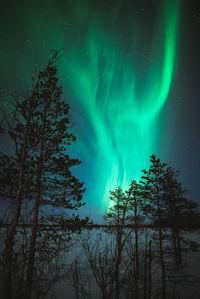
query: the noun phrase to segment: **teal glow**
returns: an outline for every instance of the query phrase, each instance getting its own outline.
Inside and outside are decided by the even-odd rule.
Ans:
[[[70,86],[71,92],[83,111],[83,116],[88,118],[93,131],[87,143],[83,138],[79,144],[83,151],[84,160],[91,161],[91,176],[96,175],[95,185],[93,185],[94,197],[99,199],[99,206],[105,208],[109,204],[108,191],[119,185],[126,188],[132,178],[137,178],[141,170],[148,162],[148,157],[154,150],[159,128],[157,121],[160,112],[167,100],[173,78],[177,44],[177,36],[179,5],[179,0],[165,0],[157,10],[157,20],[152,31],[152,40],[151,47],[146,50],[146,54],[142,56],[144,50],[141,45],[146,36],[143,32],[148,24],[143,25],[134,19],[130,22],[130,26],[134,26],[129,36],[126,50],[121,40],[125,31],[113,32],[118,20],[122,3],[118,3],[111,15],[112,25],[107,28],[97,19],[88,19],[87,13],[84,8],[79,6],[80,24],[86,22],[85,37],[67,50],[67,56],[64,66],[64,70],[66,81]]]
[[[8,35],[0,37],[3,52],[1,72],[10,89],[10,75],[14,78],[12,82],[20,86],[23,79],[28,81],[32,77],[27,75],[34,69],[35,62],[40,66],[48,60],[47,54],[51,48],[63,49],[63,57],[59,67],[59,76],[64,93],[63,97],[73,107],[72,116],[74,122],[73,131],[78,140],[72,150],[74,157],[82,159],[82,165],[78,167],[76,175],[84,182],[87,189],[85,194],[86,208],[105,211],[109,204],[109,191],[115,188],[118,184],[125,189],[131,180],[139,178],[141,169],[148,167],[149,156],[154,153],[164,161],[163,152],[168,153],[170,134],[167,129],[166,140],[162,141],[162,129],[165,104],[169,96],[174,76],[177,52],[180,0],[57,0],[41,1],[37,0],[29,2],[23,0],[13,4],[11,11],[9,5],[6,13],[2,17],[2,31],[5,27]],[[20,76],[18,70],[23,70]]]

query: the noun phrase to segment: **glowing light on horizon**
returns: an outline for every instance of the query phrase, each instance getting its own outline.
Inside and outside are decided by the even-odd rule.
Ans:
[[[83,24],[84,37],[68,48],[64,68],[65,77],[71,93],[83,111],[83,116],[89,120],[90,128],[89,135],[79,141],[83,156],[82,160],[91,161],[91,177],[95,176],[93,187],[94,197],[99,199],[99,206],[105,208],[109,204],[108,191],[120,184],[123,188],[128,186],[130,180],[138,177],[141,169],[148,164],[149,155],[153,153],[157,140],[157,136],[159,131],[158,120],[159,113],[167,100],[173,78],[176,55],[179,7],[179,0],[167,0],[162,2],[157,11],[157,20],[152,31],[152,45],[144,50],[141,45],[141,39],[145,39],[145,33],[142,32],[147,24],[141,25],[143,19],[137,20],[134,16],[130,22],[130,26],[134,25],[131,36],[123,37],[124,31],[123,23],[117,35],[114,29],[117,25],[121,6],[124,1],[118,1],[111,15],[113,27],[107,28],[96,15],[97,20],[87,14],[87,9],[80,4],[76,12],[80,18],[77,26],[80,31]]]

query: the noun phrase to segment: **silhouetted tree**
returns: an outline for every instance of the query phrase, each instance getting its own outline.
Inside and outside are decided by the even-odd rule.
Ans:
[[[31,296],[31,290],[36,243],[37,232],[39,216],[39,210],[43,204],[53,212],[46,218],[47,223],[60,223],[63,219],[63,213],[65,218],[74,216],[67,211],[76,210],[82,206],[82,195],[85,190],[82,183],[72,174],[70,168],[80,164],[80,160],[70,158],[68,152],[68,146],[77,139],[74,136],[70,131],[71,123],[69,116],[69,105],[60,99],[62,92],[62,88],[57,86],[58,79],[56,63],[59,58],[57,51],[54,55],[49,62],[45,69],[38,74],[38,80],[35,87],[36,103],[36,107],[32,116],[34,125],[35,137],[38,140],[37,145],[37,151],[35,151],[33,158],[36,164],[35,175],[35,197],[34,212],[31,236],[29,256],[28,257],[27,276],[25,288],[25,298],[29,299]]]
[[[76,177],[72,175],[71,167],[80,164],[80,160],[70,158],[68,148],[70,144],[76,140],[75,136],[70,132],[71,124],[71,120],[69,116],[69,105],[61,100],[62,88],[57,85],[58,80],[57,75],[57,62],[59,58],[59,54],[56,50],[52,57],[43,71],[40,71],[38,75],[34,74],[33,86],[31,94],[22,101],[17,103],[15,124],[13,128],[9,133],[13,140],[15,145],[15,153],[14,157],[9,157],[9,163],[14,165],[16,171],[15,182],[17,176],[17,182],[13,187],[17,189],[14,192],[14,215],[11,224],[8,228],[5,241],[4,294],[4,298],[12,298],[12,287],[11,283],[12,271],[12,254],[15,234],[21,212],[22,203],[24,198],[33,200],[34,213],[32,222],[30,246],[28,254],[28,261],[25,288],[25,298],[31,298],[31,293],[36,245],[36,240],[38,233],[38,223],[57,224],[63,225],[66,221],[73,219],[78,223],[79,218],[75,217],[74,211],[78,210],[83,204],[82,197],[84,191],[83,184]],[[12,167],[7,171],[8,177],[13,178]],[[6,190],[10,190],[10,186],[5,182],[4,186]],[[42,215],[42,207],[45,206],[46,216]],[[1,155],[2,162],[8,158],[6,155]]]
[[[129,203],[128,199],[120,187],[117,187],[114,191],[110,191],[111,196],[110,197],[111,203],[111,207],[110,207],[108,212],[104,217],[105,220],[107,224],[111,224],[114,225],[116,234],[116,247],[117,247],[115,267],[115,276],[116,288],[115,286],[116,293],[115,297],[118,299],[120,296],[120,267],[122,256],[122,252],[127,236],[125,232],[125,228],[127,223],[129,208]]]
[[[90,238],[90,236],[83,237],[81,244],[83,248],[85,254],[89,262],[91,270],[96,282],[100,289],[102,295],[102,299],[106,299],[115,297],[115,268],[116,256],[114,252],[114,244],[111,238],[108,240],[107,236],[102,236],[101,233],[95,239],[95,241]]]
[[[164,259],[164,244],[163,246],[164,237],[162,224],[162,220],[163,212],[166,208],[165,205],[166,203],[162,201],[164,191],[162,185],[164,178],[164,173],[166,165],[165,163],[161,163],[160,159],[153,155],[150,158],[150,167],[148,171],[144,170],[142,171],[144,175],[142,178],[145,182],[146,187],[144,189],[149,190],[148,194],[146,198],[147,202],[145,209],[147,213],[153,220],[153,222],[157,224],[158,229],[159,249],[160,260],[161,270],[162,292],[162,299],[166,299],[166,267]]]
[[[184,237],[184,233],[181,232],[189,228],[196,227],[198,216],[199,218],[198,204],[192,200],[188,200],[185,196],[186,195],[186,191],[182,186],[178,179],[179,173],[171,167],[167,167],[164,174],[164,178],[161,183],[161,187],[163,188],[162,201],[166,201],[166,209],[164,214],[163,212],[162,221],[163,225],[169,227],[171,231],[171,236],[172,246],[174,253],[174,259],[177,266],[181,265],[182,261],[181,250],[181,243],[186,242],[186,240]]]
[[[186,193],[178,179],[178,172],[172,168],[167,166],[167,164],[159,162],[161,160],[153,155],[150,158],[151,165],[148,171],[143,170],[144,176],[142,177],[144,181],[142,182],[148,191],[146,194],[146,204],[144,209],[145,213],[149,216],[152,222],[158,229],[159,250],[160,256],[160,261],[162,276],[162,298],[166,299],[166,263],[164,259],[164,240],[170,240],[172,243],[175,263],[178,267],[182,263],[181,250],[181,244],[186,242],[191,243],[186,240],[182,231],[186,230],[190,227],[194,227],[197,225],[199,216],[198,205],[193,201],[186,199],[185,195]],[[172,234],[164,233],[164,229],[169,231],[170,230]],[[192,241],[191,245],[195,244]]]
[[[134,239],[135,251],[135,266],[134,264],[135,269],[135,273],[134,277],[135,281],[135,291],[134,298],[138,299],[138,290],[139,270],[139,238],[138,240],[139,227],[142,223],[143,218],[142,215],[143,206],[144,202],[144,198],[146,193],[143,185],[138,183],[134,180],[133,180],[130,185],[130,186],[127,192],[126,190],[126,195],[128,199],[130,214],[130,223],[134,226],[133,231],[134,229],[135,241]]]
[[[15,197],[15,205],[13,215],[10,226],[8,228],[6,233],[5,246],[4,256],[5,260],[4,273],[4,297],[8,299],[12,299],[12,286],[11,282],[12,274],[12,255],[14,242],[14,238],[16,230],[18,224],[21,211],[22,199],[22,195],[25,184],[25,177],[27,173],[27,154],[29,146],[31,142],[29,137],[31,136],[30,131],[30,127],[32,114],[34,107],[33,103],[34,99],[34,94],[35,76],[33,79],[33,85],[31,94],[27,98],[27,99],[21,102],[17,102],[15,112],[15,122],[12,129],[8,131],[8,133],[14,142],[15,148],[15,155],[11,157],[1,154],[1,161],[7,160],[8,163],[6,171],[6,175],[10,177],[9,179],[7,176],[7,184],[4,184],[4,191],[6,195],[10,198],[11,194]],[[9,185],[9,181],[14,181],[13,187]],[[1,163],[1,172],[5,170]]]

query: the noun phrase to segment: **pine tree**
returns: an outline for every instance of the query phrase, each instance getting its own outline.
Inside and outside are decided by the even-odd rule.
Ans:
[[[34,212],[28,261],[27,276],[25,288],[25,298],[31,298],[31,292],[34,261],[36,244],[37,232],[39,217],[39,211],[42,205],[52,209],[52,213],[47,217],[46,222],[49,223],[61,222],[71,216],[68,211],[76,210],[82,206],[82,195],[85,190],[82,183],[73,175],[70,169],[73,166],[80,164],[80,160],[70,158],[68,152],[68,146],[77,139],[70,132],[71,122],[69,116],[69,105],[60,99],[62,91],[61,87],[56,86],[58,81],[56,64],[58,57],[58,52],[54,56],[50,61],[44,71],[39,72],[38,79],[35,90],[37,104],[33,116],[35,133],[35,137],[38,138],[38,146],[33,158],[36,162],[35,177],[35,197]],[[58,214],[61,209],[61,215]]]
[[[134,280],[135,288],[135,295],[134,293],[135,298],[138,298],[138,290],[139,270],[139,236],[138,238],[139,230],[139,224],[140,226],[143,220],[142,214],[144,202],[144,198],[146,193],[143,186],[135,181],[136,180],[133,180],[130,185],[129,189],[126,193],[128,199],[130,214],[130,219],[131,223],[134,227],[134,232],[135,238],[134,242],[135,250],[135,263],[134,267],[135,271],[135,282]]]
[[[197,222],[196,220],[199,217],[198,204],[191,200],[188,200],[185,196],[187,192],[182,186],[178,179],[179,173],[171,167],[167,167],[165,171],[164,178],[162,181],[161,185],[163,189],[162,201],[166,201],[166,210],[162,220],[163,225],[170,228],[171,232],[171,236],[172,246],[174,253],[174,259],[177,266],[181,265],[182,261],[181,252],[181,243],[186,242],[186,240],[184,237],[184,231],[190,228],[195,227]]]
[[[149,191],[146,199],[147,203],[145,209],[145,211],[147,214],[153,221],[157,225],[158,229],[159,251],[160,262],[161,270],[162,292],[162,299],[166,299],[166,267],[164,257],[164,246],[163,242],[164,238],[162,222],[162,218],[166,208],[165,206],[165,202],[162,201],[162,197],[164,192],[162,185],[164,178],[164,172],[166,167],[166,163],[161,163],[160,159],[153,155],[150,158],[150,167],[148,171],[144,170],[142,171],[144,175],[141,177],[144,181],[143,185],[145,186],[145,189]]]
[[[14,142],[15,149],[15,153],[12,157],[1,153],[1,167],[2,177],[4,172],[6,172],[7,182],[6,182],[4,177],[4,193],[10,199],[14,197],[14,208],[13,215],[6,233],[4,256],[5,261],[4,264],[4,297],[8,299],[12,299],[12,259],[13,253],[14,239],[21,212],[22,200],[24,191],[27,187],[29,179],[27,168],[27,153],[30,148],[32,138],[28,138],[31,136],[30,132],[30,128],[32,113],[34,108],[33,104],[34,98],[34,88],[35,78],[33,78],[33,85],[31,93],[26,99],[21,102],[17,101],[17,102],[14,114],[15,116],[14,120],[14,124],[11,130],[8,130],[8,134]],[[11,181],[14,185],[9,185]],[[3,161],[7,161],[6,165]]]
[[[144,210],[151,220],[153,224],[158,230],[159,249],[160,255],[160,261],[162,276],[162,298],[166,299],[166,283],[165,279],[166,275],[166,263],[164,259],[164,240],[171,240],[175,263],[178,267],[182,262],[181,253],[181,243],[186,242],[183,232],[190,227],[194,227],[198,224],[199,212],[197,203],[185,198],[186,191],[182,186],[178,179],[178,172],[171,167],[167,167],[167,164],[159,162],[161,160],[153,155],[150,158],[151,165],[148,171],[143,170],[144,175],[143,178],[143,184],[147,190],[146,205]],[[164,233],[163,229],[172,231],[170,235]],[[194,242],[192,242],[193,246]]]
[[[81,221],[74,213],[84,204],[82,201],[82,196],[85,190],[82,183],[71,173],[71,167],[81,164],[81,160],[70,158],[69,153],[69,145],[77,140],[71,132],[71,120],[69,114],[69,106],[65,101],[61,100],[62,88],[58,86],[57,69],[57,62],[59,58],[59,54],[56,50],[48,63],[44,70],[39,72],[35,77],[31,95],[26,98],[21,102],[17,103],[16,114],[17,116],[14,128],[9,132],[14,141],[16,150],[14,159],[17,165],[17,170],[18,181],[16,189],[14,216],[8,229],[5,244],[5,279],[4,292],[5,298],[12,298],[11,282],[12,272],[12,252],[15,234],[21,212],[22,203],[25,199],[31,199],[30,205],[33,207],[34,213],[32,221],[30,246],[29,250],[27,272],[25,287],[25,298],[30,298],[31,296],[33,273],[38,227],[39,222],[52,225],[72,222],[77,224]],[[42,214],[43,207],[45,207],[45,218]]]
[[[128,199],[120,187],[117,187],[114,191],[110,191],[111,196],[110,197],[111,202],[113,203],[108,212],[104,217],[105,220],[107,224],[113,225],[116,231],[116,251],[115,272],[115,284],[116,282],[115,291],[116,291],[115,298],[120,298],[120,266],[122,258],[122,252],[125,242],[126,238],[125,231],[125,227],[127,223],[129,207]]]

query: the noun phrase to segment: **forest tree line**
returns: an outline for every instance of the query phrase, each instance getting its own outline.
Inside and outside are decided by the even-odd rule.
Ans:
[[[58,86],[57,68],[60,57],[60,51],[54,51],[46,67],[42,70],[35,69],[33,74],[31,91],[14,95],[14,100],[10,102],[2,100],[1,111],[1,133],[5,138],[6,142],[12,142],[10,154],[0,151],[0,199],[6,211],[1,213],[1,253],[0,267],[2,296],[7,299],[18,298],[48,298],[48,283],[45,290],[43,283],[40,289],[39,280],[48,273],[43,270],[43,261],[51,272],[55,274],[51,280],[56,283],[60,275],[56,276],[56,270],[52,271],[51,267],[57,267],[54,261],[64,252],[70,250],[74,230],[88,227],[89,218],[80,219],[77,211],[84,205],[83,196],[85,190],[84,183],[72,174],[71,168],[82,163],[79,159],[71,158],[69,154],[69,147],[76,139],[72,132],[72,122],[69,111],[70,107],[62,98],[62,87]],[[167,299],[166,272],[166,265],[164,245],[166,238],[170,243],[174,264],[177,268],[182,265],[182,246],[185,241],[184,231],[192,230],[199,227],[199,209],[197,203],[187,198],[187,194],[180,181],[178,172],[161,161],[153,154],[150,158],[150,166],[148,170],[142,170],[141,181],[132,180],[128,190],[124,191],[119,187],[110,191],[111,206],[104,216],[105,224],[107,228],[111,227],[115,236],[115,246],[112,265],[113,273],[110,268],[108,273],[102,272],[102,279],[94,272],[94,276],[102,292],[102,298],[120,298],[120,292],[123,282],[121,276],[123,253],[131,234],[134,236],[132,242],[134,254],[134,278],[130,298],[152,298],[150,272],[147,267],[151,259],[151,239],[146,246],[146,261],[141,294],[141,287],[140,254],[141,248],[139,235],[142,226],[152,226],[156,228],[154,236],[158,243],[159,251],[159,261],[161,273],[161,298]],[[95,268],[92,246],[87,240],[83,240],[82,245],[93,271],[101,268]],[[112,279],[106,284],[104,280],[105,276],[111,274]],[[48,224],[51,229],[45,231],[41,228]],[[198,247],[197,243],[190,241],[189,246]],[[79,290],[76,286],[77,295],[79,299]],[[132,228],[127,232],[127,226]],[[104,252],[104,258],[108,257]],[[102,262],[100,258],[98,265]],[[71,230],[67,231],[70,226]]]

